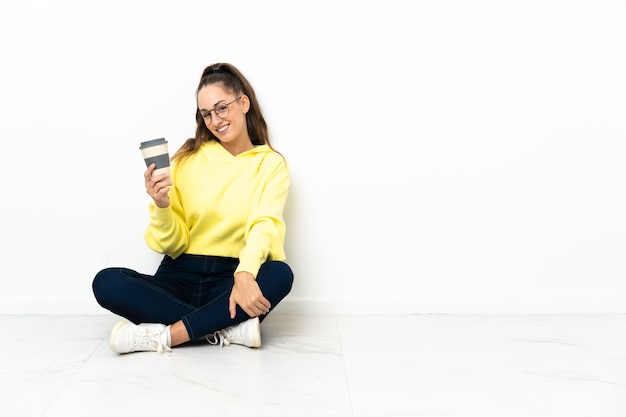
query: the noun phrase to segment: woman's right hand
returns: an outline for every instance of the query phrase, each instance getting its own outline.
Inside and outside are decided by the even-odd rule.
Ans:
[[[170,203],[169,195],[169,191],[173,183],[169,174],[165,173],[152,177],[152,173],[156,166],[153,162],[144,173],[146,191],[153,199],[156,205],[161,208],[169,207]]]

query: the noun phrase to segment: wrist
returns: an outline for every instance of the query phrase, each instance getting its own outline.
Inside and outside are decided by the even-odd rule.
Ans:
[[[246,271],[237,271],[234,276],[235,280],[242,280],[251,281],[255,280],[255,277],[250,273]]]

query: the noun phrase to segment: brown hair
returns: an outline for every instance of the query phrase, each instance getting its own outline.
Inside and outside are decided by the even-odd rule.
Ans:
[[[254,90],[249,82],[237,68],[231,64],[225,63],[217,63],[209,66],[204,69],[198,86],[196,90],[196,98],[199,91],[205,86],[215,84],[220,84],[227,90],[237,96],[244,95],[248,96],[250,103],[250,108],[246,115],[247,130],[253,145],[267,145],[271,147],[269,138],[267,125],[263,116],[255,94]],[[206,126],[204,120],[198,108],[196,110],[196,122],[197,126],[196,131],[195,138],[187,139],[180,149],[173,155],[172,160],[187,157],[194,153],[206,142],[211,140],[220,141],[210,131]]]

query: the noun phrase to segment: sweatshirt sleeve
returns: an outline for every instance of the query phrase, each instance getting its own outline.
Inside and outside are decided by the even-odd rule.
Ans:
[[[256,276],[261,265],[267,260],[285,260],[284,250],[285,228],[283,217],[283,212],[287,197],[290,180],[288,168],[282,156],[278,155],[277,162],[271,169],[263,186],[255,198],[255,204],[252,210],[251,215],[246,225],[245,236],[245,246],[241,251],[239,257],[240,262],[235,272],[246,271]]]
[[[158,253],[166,254],[175,258],[184,252],[188,246],[189,242],[189,230],[184,220],[184,215],[183,208],[178,197],[178,193],[174,183],[170,191],[170,206],[166,208],[160,208],[152,201],[149,208],[150,212],[149,220],[149,224],[145,231],[144,236],[147,245],[153,250]]]

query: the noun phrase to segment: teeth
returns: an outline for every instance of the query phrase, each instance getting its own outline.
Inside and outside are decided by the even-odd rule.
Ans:
[[[218,128],[218,132],[220,132],[220,133],[224,131],[227,127],[228,126],[225,126],[223,127],[219,129]]]

